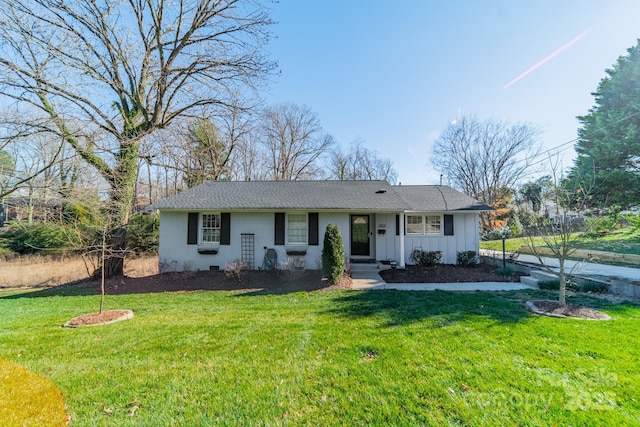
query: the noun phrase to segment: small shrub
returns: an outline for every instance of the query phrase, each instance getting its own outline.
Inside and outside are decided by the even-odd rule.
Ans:
[[[457,257],[456,264],[463,267],[476,267],[479,262],[479,257],[475,251],[463,251],[461,252],[457,252]]]
[[[241,261],[236,260],[232,262],[228,263],[224,266],[224,273],[228,278],[232,278],[238,281],[242,280],[248,270],[248,265]]]
[[[424,251],[420,249],[414,249],[410,256],[410,260],[416,265],[422,268],[428,268],[433,267],[440,263],[443,253],[442,251]]]
[[[514,237],[512,231],[508,228],[501,228],[503,229],[498,229],[483,233],[482,238],[482,240],[486,241],[497,240],[501,240],[503,237],[508,238]]]
[[[537,284],[540,289],[547,290],[559,290],[559,280],[542,280],[544,281],[539,281]]]
[[[545,290],[559,290],[559,286],[560,284],[559,280],[555,279],[548,280],[543,280],[538,282],[538,288]],[[570,281],[566,281],[565,286],[566,289],[575,291],[579,290],[579,286],[574,282]]]
[[[513,276],[514,272],[513,268],[509,267],[511,266],[505,266],[507,267],[502,267],[497,270],[497,273],[502,276],[504,277],[508,277]]]
[[[610,285],[606,283],[588,281],[580,284],[578,289],[582,292],[603,293],[608,293]]]
[[[342,238],[338,227],[333,224],[328,224],[325,232],[322,253],[322,275],[332,284],[338,283],[343,277],[346,266],[344,248]]]

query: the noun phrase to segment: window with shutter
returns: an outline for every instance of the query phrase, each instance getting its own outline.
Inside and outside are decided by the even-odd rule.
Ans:
[[[316,246],[319,245],[319,213],[308,213],[308,244]]]
[[[454,234],[454,216],[452,215],[444,215],[444,235],[447,236],[453,236]]]
[[[285,245],[285,213],[275,213],[274,218],[274,224],[275,228],[274,233],[274,245]]]
[[[187,240],[187,244],[197,244],[198,240],[198,218],[199,214],[196,212],[188,212],[188,221]]]

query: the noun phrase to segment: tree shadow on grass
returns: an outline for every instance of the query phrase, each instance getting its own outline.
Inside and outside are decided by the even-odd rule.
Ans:
[[[180,273],[165,273],[137,278],[123,277],[109,279],[105,285],[105,293],[110,296],[115,295],[141,294],[171,292],[224,291],[237,291],[249,295],[294,293],[294,292],[323,290],[330,288],[329,282],[322,279],[320,272],[315,270],[285,271],[278,270],[264,271],[255,271],[251,270],[238,276],[228,275],[221,271],[186,272]],[[100,282],[93,280],[82,280],[45,289],[35,290],[31,289],[0,297],[0,299],[33,298],[59,296],[87,296],[100,294]]]
[[[525,309],[525,301],[533,299],[557,299],[557,294],[533,290],[489,292],[406,291],[393,290],[373,290],[368,291],[341,293],[334,298],[334,307],[324,312],[353,319],[372,317],[387,319],[383,326],[390,327],[420,321],[426,318],[436,319],[436,325],[445,326],[471,318],[487,318],[502,323],[517,323],[537,316]],[[605,310],[615,317],[616,313],[623,315],[630,309],[637,309],[638,305],[631,302],[615,303],[606,300],[580,295],[570,302]],[[555,319],[559,321],[582,321],[575,319]]]
[[[359,318],[373,316],[380,316],[387,319],[385,326],[392,326],[420,321],[425,318],[439,318],[441,323],[446,324],[466,319],[472,317],[486,317],[505,323],[519,322],[525,319],[530,318],[532,314],[525,309],[523,300],[514,297],[508,298],[504,296],[515,292],[488,292],[458,293],[442,291],[408,291],[386,290],[384,291],[371,291],[343,294],[335,298],[335,307],[329,310],[330,313],[349,318]]]

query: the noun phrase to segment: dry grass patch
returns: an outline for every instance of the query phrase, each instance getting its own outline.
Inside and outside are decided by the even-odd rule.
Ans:
[[[0,288],[43,287],[55,286],[88,278],[90,273],[81,256],[23,256],[7,261],[2,261],[0,284]],[[157,256],[125,260],[125,275],[132,277],[143,277],[159,273]]]

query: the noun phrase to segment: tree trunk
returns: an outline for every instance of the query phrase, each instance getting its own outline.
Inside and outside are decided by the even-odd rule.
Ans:
[[[559,304],[562,305],[566,305],[566,277],[564,267],[564,259],[560,259],[559,276]]]
[[[126,248],[126,226],[133,206],[138,164],[138,157],[139,141],[130,141],[121,143],[120,161],[113,173],[111,184],[110,204],[108,210],[113,229],[108,244],[108,253],[104,263],[104,271],[107,278],[124,275],[124,259]],[[97,273],[101,273],[100,269]]]
[[[105,253],[103,257],[102,267],[98,268],[92,275],[95,280],[114,277],[124,275],[124,262],[126,239],[126,231],[125,227],[120,227],[112,232],[112,234],[105,246]]]

